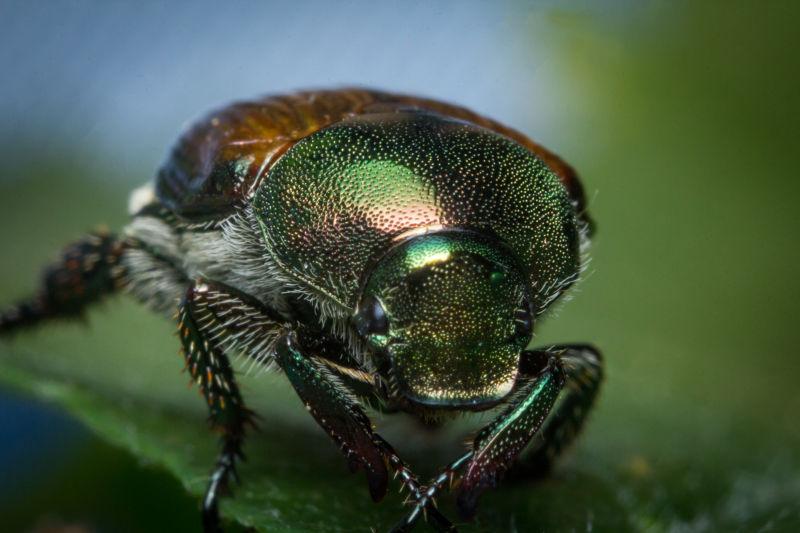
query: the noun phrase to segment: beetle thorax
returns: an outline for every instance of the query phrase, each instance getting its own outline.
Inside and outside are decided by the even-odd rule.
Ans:
[[[509,247],[519,261],[529,284],[541,287],[557,287],[577,272],[579,261],[579,235],[575,215],[564,187],[548,167],[529,150],[508,138],[479,126],[428,112],[407,111],[395,113],[363,115],[336,123],[299,141],[275,163],[252,199],[270,254],[286,275],[302,288],[348,311],[355,307],[364,275],[372,263],[400,240],[428,228],[468,229],[487,235]],[[536,295],[542,302],[552,295]]]

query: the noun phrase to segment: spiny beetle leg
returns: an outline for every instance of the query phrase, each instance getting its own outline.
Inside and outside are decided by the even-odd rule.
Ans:
[[[531,457],[524,457],[520,466],[525,470],[550,466],[555,457],[574,440],[583,425],[600,388],[603,376],[602,357],[593,346],[580,344],[555,346],[525,353],[521,367],[524,374],[537,377],[520,391],[520,400],[483,430],[475,440],[474,449],[450,464],[422,490],[410,515],[396,527],[396,531],[404,531],[418,519],[421,512],[443,487],[451,483],[462,468],[467,467],[467,476],[473,471],[473,479],[462,479],[459,494],[459,508],[467,517],[473,513],[478,497],[483,490],[496,484],[499,477],[509,467],[525,445],[537,431],[541,434],[540,446],[531,451]],[[552,415],[548,416],[560,389],[565,386],[566,393]],[[500,439],[501,449],[489,450],[485,442],[491,443]],[[481,453],[484,457],[488,455],[491,460],[479,463]]]
[[[207,287],[199,282],[188,289],[179,307],[179,332],[187,367],[208,404],[212,426],[222,432],[222,447],[203,500],[203,526],[206,533],[221,531],[218,512],[218,496],[226,491],[229,478],[235,476],[236,461],[244,458],[242,450],[246,424],[252,424],[252,413],[244,405],[229,360],[223,351],[210,340],[215,331],[215,322],[209,319],[207,311]]]
[[[463,517],[470,518],[474,515],[480,495],[487,489],[495,487],[501,477],[510,467],[535,434],[539,431],[552,408],[564,384],[565,378],[562,362],[555,354],[543,351],[524,351],[520,364],[520,371],[523,381],[507,409],[478,433],[473,442],[472,449],[473,454],[466,466],[458,488],[457,505]]]
[[[432,513],[439,514],[438,510],[435,506],[435,498],[440,490],[446,485],[450,484],[458,473],[472,457],[474,452],[470,451],[443,469],[427,486],[421,487],[418,493],[411,512],[390,531],[394,532],[410,531],[422,516],[439,531],[448,531],[452,532],[457,530],[450,522],[444,523],[438,523]]]
[[[453,525],[433,504],[432,500],[427,501],[425,505],[420,506],[415,503],[421,501],[426,488],[420,485],[417,478],[397,454],[388,442],[378,435],[374,434],[375,441],[392,468],[395,472],[395,477],[399,476],[403,487],[409,490],[409,497],[415,506],[422,510],[422,514],[435,530],[453,532],[457,531]],[[391,529],[391,533],[399,533],[409,531],[414,527],[419,518],[420,512],[417,512],[410,521],[407,517],[398,523]]]
[[[459,510],[465,518],[471,518],[474,514],[480,494],[487,489],[496,486],[501,476],[512,464],[532,438],[541,428],[552,408],[565,382],[565,365],[574,368],[576,361],[565,357],[565,351],[556,347],[546,350],[524,352],[520,366],[523,381],[509,407],[493,421],[479,432],[470,451],[443,469],[419,494],[410,514],[395,527],[395,531],[408,531],[432,505],[437,494],[457,476],[461,470],[465,470],[459,484],[457,501]]]
[[[520,373],[523,380],[508,408],[478,433],[472,444],[472,456],[467,464],[458,488],[457,503],[460,512],[466,519],[474,516],[478,499],[486,489],[495,487],[501,477],[510,467],[534,435],[539,431],[552,408],[564,384],[565,378],[562,363],[556,355],[542,351],[524,351],[520,364]]]
[[[277,341],[275,352],[276,362],[286,374],[290,382],[308,410],[318,423],[336,443],[352,467],[362,467],[366,472],[370,493],[374,501],[379,501],[385,496],[388,485],[388,473],[384,457],[374,439],[371,422],[356,399],[323,364],[302,353],[294,334],[290,332],[286,334]]]
[[[598,350],[592,346],[583,344],[550,346],[543,351],[558,354],[566,375],[565,391],[541,431],[542,438],[537,440],[537,446],[525,452],[509,474],[516,476],[541,476],[549,471],[557,457],[573,442],[580,432],[597,397],[603,378],[602,356]]]
[[[409,489],[413,501],[421,498],[421,490],[416,477],[386,441],[373,431],[371,422],[358,401],[323,364],[317,361],[312,354],[304,354],[293,333],[289,332],[280,338],[276,344],[275,358],[306,407],[318,423],[329,435],[339,447],[351,466],[362,468],[366,471],[371,497],[376,501],[382,499],[388,488],[387,462],[400,478],[403,485]],[[453,531],[453,525],[434,506],[428,505],[427,511],[429,521],[438,531]],[[403,532],[409,529],[398,529]]]
[[[0,313],[0,334],[8,334],[36,324],[43,320],[57,318],[79,317],[87,306],[120,288],[125,282],[125,270],[120,264],[120,259],[128,243],[118,240],[106,231],[100,231],[90,234],[66,247],[61,253],[59,260],[46,268],[42,276],[41,285],[37,295]]]
[[[471,518],[474,514],[480,494],[487,489],[495,486],[503,473],[507,470],[534,435],[538,432],[556,400],[565,380],[562,364],[556,355],[542,351],[525,351],[520,366],[521,382],[508,408],[479,432],[472,445],[472,450],[449,465],[427,486],[402,524],[412,524],[418,520],[420,512],[427,507],[440,491],[463,469],[464,473],[459,482],[457,501],[459,510],[465,518]]]

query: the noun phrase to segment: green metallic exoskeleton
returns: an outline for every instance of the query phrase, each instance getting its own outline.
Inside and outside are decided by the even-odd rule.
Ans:
[[[454,530],[432,501],[451,478],[458,477],[457,502],[462,515],[472,516],[479,496],[516,463],[544,469],[579,430],[599,388],[603,370],[598,352],[586,344],[527,350],[538,317],[577,280],[591,228],[580,184],[573,170],[552,153],[517,132],[464,109],[428,99],[362,90],[308,92],[231,105],[204,118],[182,136],[154,183],[136,191],[131,200],[132,220],[120,237],[94,234],[66,249],[63,261],[47,270],[41,294],[2,315],[0,333],[48,318],[79,314],[88,303],[122,287],[158,311],[173,313],[177,305],[180,335],[187,365],[208,401],[214,423],[224,431],[224,444],[203,504],[205,531],[218,531],[217,496],[234,471],[251,417],[241,398],[228,357],[232,351],[281,368],[312,415],[342,450],[352,468],[365,470],[373,499],[380,500],[387,490],[389,469],[395,471],[412,492],[413,509],[394,529],[409,530],[423,514],[436,530]],[[462,411],[497,410],[494,420],[478,433],[468,451],[426,484],[421,484],[391,446],[375,432],[363,406],[430,419]],[[523,456],[523,451],[538,432],[543,437]]]

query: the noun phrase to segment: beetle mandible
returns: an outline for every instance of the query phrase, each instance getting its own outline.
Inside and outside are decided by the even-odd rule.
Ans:
[[[46,268],[38,294],[0,315],[0,335],[53,318],[80,316],[88,304],[123,289],[158,312],[176,316],[185,362],[209,405],[212,422],[224,433],[223,443],[203,500],[202,515],[205,532],[219,531],[218,497],[234,474],[252,414],[241,397],[228,356],[241,352],[259,363],[280,368],[312,415],[342,451],[352,469],[364,469],[371,497],[378,502],[386,493],[391,470],[410,491],[413,505],[394,530],[408,531],[423,515],[436,530],[455,530],[433,501],[455,477],[456,505],[464,518],[474,515],[479,496],[516,463],[545,469],[579,431],[603,380],[600,352],[588,345],[563,345],[527,350],[537,319],[577,280],[592,227],[580,182],[572,168],[553,153],[514,130],[465,109],[434,100],[360,89],[306,91],[229,105],[205,117],[182,135],[153,182],[134,192],[130,200],[131,222],[117,235],[95,232],[65,248],[60,261]],[[497,410],[495,418],[478,433],[465,453],[423,484],[388,442],[375,432],[365,409],[368,399],[372,408],[430,419],[467,411]]]

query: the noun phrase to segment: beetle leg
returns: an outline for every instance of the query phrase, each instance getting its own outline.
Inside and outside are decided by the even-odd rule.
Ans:
[[[585,347],[571,348],[554,347],[548,350],[523,352],[520,367],[521,381],[507,409],[480,431],[473,441],[470,451],[449,465],[425,487],[411,512],[396,528],[412,526],[438,493],[463,470],[458,489],[457,504],[462,515],[468,518],[474,514],[479,496],[487,489],[496,486],[503,473],[508,470],[533,437],[540,432],[568,377],[583,366],[575,364],[581,358],[576,355],[578,349],[589,350]],[[576,401],[571,392],[564,400],[563,406],[569,411]],[[574,379],[578,380],[586,376],[585,371],[575,373]],[[556,432],[558,427],[567,428],[562,424],[546,426]],[[556,422],[565,417],[558,410]],[[593,365],[598,372],[599,365]],[[574,422],[571,427],[578,429]],[[596,382],[599,383],[599,373]]]
[[[512,475],[535,476],[547,473],[558,456],[573,442],[580,432],[597,397],[603,377],[602,355],[594,347],[587,345],[561,345],[545,348],[547,352],[558,353],[566,374],[565,392],[559,400],[552,415],[548,418],[535,445],[525,452],[511,471]]]
[[[455,526],[440,513],[435,505],[435,498],[438,492],[447,482],[452,480],[464,463],[472,457],[473,453],[470,451],[449,465],[427,486],[418,486],[413,493],[414,499],[412,511],[391,529],[389,533],[403,533],[411,530],[422,516],[438,531],[457,532]]]
[[[420,501],[424,495],[425,488],[419,484],[418,480],[408,467],[397,454],[388,442],[375,433],[374,438],[384,457],[400,479],[403,487],[409,488],[410,498],[415,502]],[[443,532],[458,532],[454,525],[434,506],[432,501],[428,501],[426,505],[420,507],[428,522],[435,530]],[[403,520],[392,529],[390,533],[400,533],[409,531],[417,520],[416,519],[407,524]]]
[[[197,282],[188,289],[179,307],[178,315],[179,325],[179,334],[187,367],[208,404],[212,426],[222,432],[222,446],[202,503],[203,526],[206,533],[220,531],[218,511],[218,497],[227,487],[229,477],[236,477],[236,461],[244,458],[242,448],[246,425],[252,424],[252,413],[244,405],[229,361],[223,350],[213,339],[219,325],[210,311],[208,303],[209,293],[207,285]]]
[[[502,414],[479,433],[472,444],[474,455],[466,466],[458,491],[457,502],[461,514],[468,518],[474,514],[480,494],[489,488],[496,486],[500,478],[512,465],[534,435],[540,433],[545,438],[553,438],[553,450],[561,450],[571,439],[570,433],[577,432],[583,421],[583,416],[575,414],[580,410],[587,409],[593,401],[602,376],[599,353],[591,347],[578,345],[573,347],[557,346],[541,350],[523,352],[520,368],[521,375],[534,377],[520,392],[515,402]],[[543,426],[565,382],[571,385],[549,424]],[[550,447],[544,443],[540,448],[546,456]],[[582,388],[577,386],[584,381]]]
[[[62,252],[59,260],[45,269],[38,294],[32,298],[21,302],[0,314],[0,334],[11,333],[36,324],[45,319],[79,317],[87,306],[120,288],[125,283],[125,268],[121,266],[120,259],[127,246],[126,242],[118,240],[106,231],[99,231],[90,234],[65,248]]]
[[[358,402],[338,381],[326,368],[301,352],[293,333],[287,333],[277,342],[275,351],[276,361],[285,373],[308,410],[339,447],[347,459],[352,470],[363,467],[366,471],[371,497],[376,501],[381,500],[387,491],[388,479],[387,465],[374,436],[371,423]]]
[[[212,354],[219,360],[222,353],[232,350],[243,352],[258,363],[270,363],[267,357],[274,356],[274,360],[285,372],[301,398],[320,424],[333,438],[348,459],[351,469],[363,467],[367,472],[372,498],[378,500],[385,494],[388,482],[386,461],[397,471],[415,499],[419,497],[419,487],[416,478],[400,459],[388,443],[372,431],[372,425],[358,402],[322,359],[302,353],[293,333],[285,333],[287,328],[280,324],[281,319],[260,303],[230,287],[212,281],[198,281],[183,300],[191,302],[191,306],[184,306],[180,315],[185,324],[192,320],[202,331],[203,337],[199,339],[188,338],[183,342],[187,350],[191,352],[193,340],[195,353],[201,349]],[[216,499],[218,489],[235,457],[223,451],[207,492],[204,519],[206,524],[217,524]],[[203,382],[207,379],[202,373],[203,365],[198,363],[197,375]],[[194,375],[194,361],[186,359]],[[436,523],[449,524],[445,517]],[[182,326],[180,335],[186,335]]]
[[[329,370],[312,356],[303,353],[293,333],[288,333],[277,341],[275,353],[276,361],[284,371],[306,407],[318,423],[336,443],[347,459],[352,471],[362,467],[366,471],[370,493],[374,501],[381,500],[387,491],[388,481],[387,462],[400,478],[403,485],[409,489],[412,499],[419,501],[422,497],[422,489],[416,477],[388,443],[373,431],[372,424],[359,403]],[[429,522],[439,531],[454,531],[452,524],[431,504],[427,509]]]

